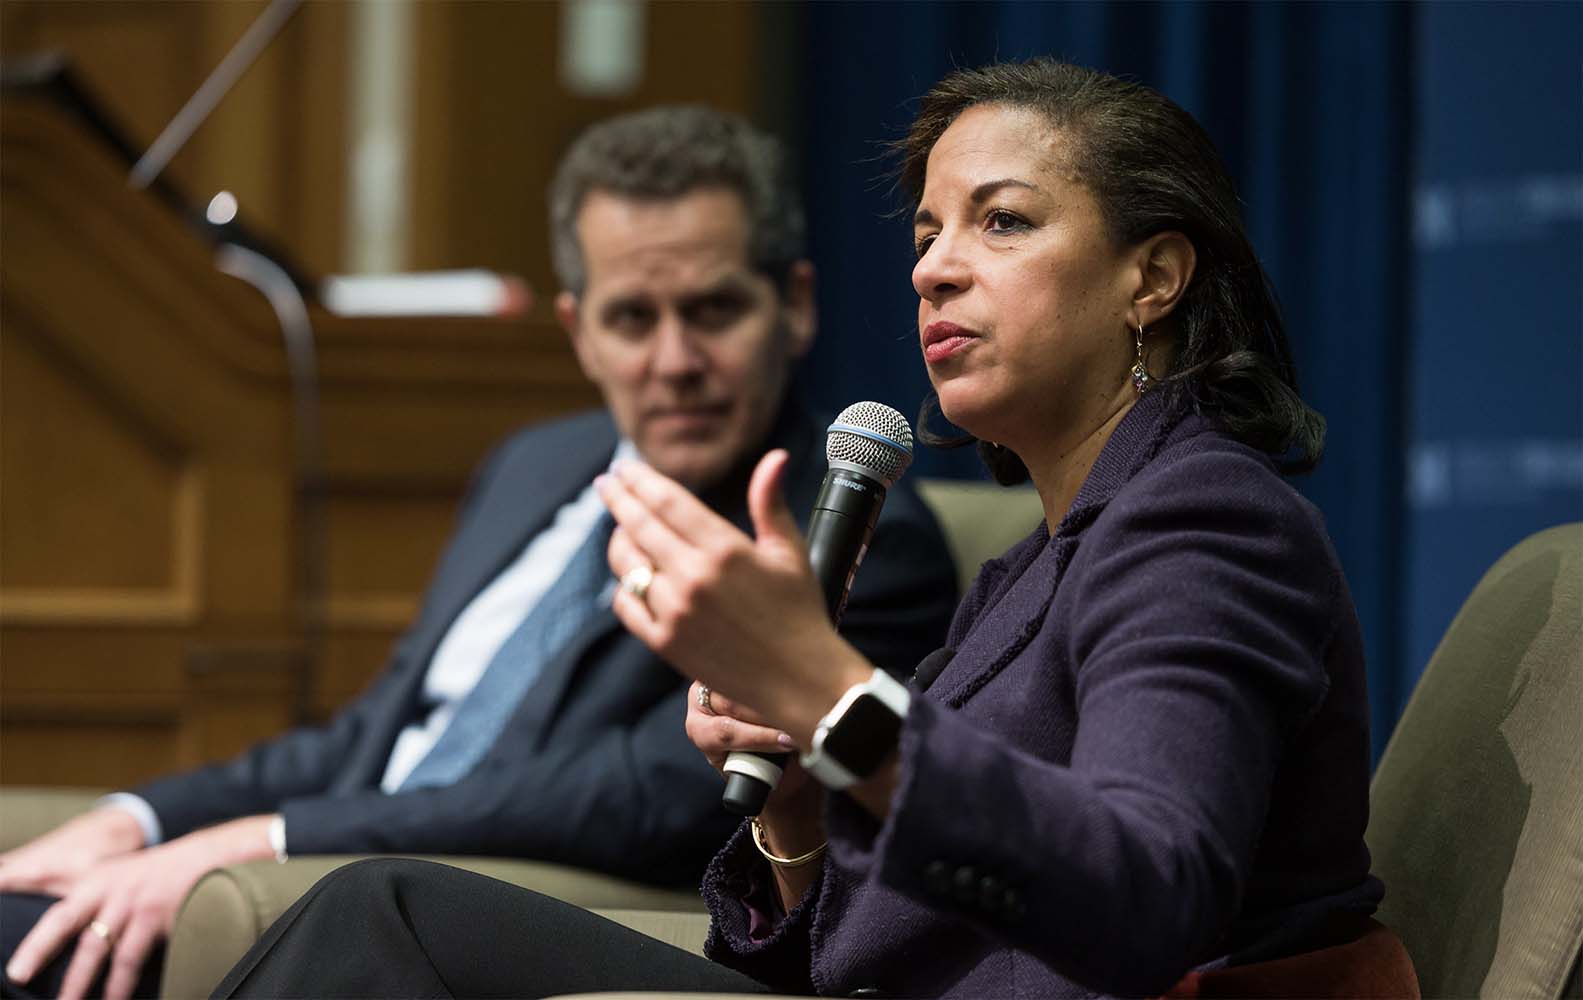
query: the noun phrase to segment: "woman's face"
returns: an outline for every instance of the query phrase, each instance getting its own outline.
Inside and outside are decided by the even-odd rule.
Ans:
[[[996,441],[1023,455],[1093,431],[1130,401],[1128,375],[1135,353],[1127,319],[1142,278],[1137,255],[1111,241],[1095,198],[1070,170],[1067,139],[1035,112],[1008,106],[978,105],[962,113],[936,143],[928,157],[925,186],[914,223],[919,256],[912,282],[920,297],[918,326],[926,365],[946,418],[982,439]]]

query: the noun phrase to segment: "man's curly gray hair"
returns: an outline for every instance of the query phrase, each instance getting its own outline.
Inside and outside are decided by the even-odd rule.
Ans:
[[[587,194],[596,190],[628,198],[669,200],[707,186],[734,190],[742,197],[750,228],[749,251],[751,265],[783,287],[791,264],[804,256],[805,226],[801,208],[788,180],[782,144],[737,116],[698,106],[665,106],[616,117],[591,126],[573,142],[558,166],[549,197],[553,265],[562,287],[580,295],[586,282],[586,270],[576,228],[577,215]]]

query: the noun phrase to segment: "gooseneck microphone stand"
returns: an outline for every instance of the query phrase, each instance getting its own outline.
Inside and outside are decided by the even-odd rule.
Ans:
[[[297,588],[297,613],[303,653],[293,692],[293,715],[298,722],[310,719],[327,624],[326,511],[316,347],[307,304],[297,280],[280,263],[254,247],[244,246],[227,219],[210,219],[209,235],[217,240],[216,268],[256,288],[271,306],[282,333],[292,402],[294,506],[293,544]],[[156,179],[244,73],[257,60],[300,6],[301,0],[272,0],[131,169],[127,182],[135,189],[146,189]]]

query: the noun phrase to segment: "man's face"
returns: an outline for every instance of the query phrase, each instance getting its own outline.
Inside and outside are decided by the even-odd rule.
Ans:
[[[785,295],[749,265],[747,220],[741,198],[733,191],[705,187],[670,200],[632,199],[594,190],[584,200],[576,220],[587,280],[582,296],[563,291],[556,299],[557,316],[569,332],[583,372],[599,386],[619,428],[651,466],[697,491],[714,483],[751,450],[759,449],[780,404],[793,361],[807,350],[814,332],[811,265],[797,264]]]

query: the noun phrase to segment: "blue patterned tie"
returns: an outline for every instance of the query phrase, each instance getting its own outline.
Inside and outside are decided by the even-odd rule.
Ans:
[[[610,579],[606,553],[614,524],[608,513],[603,513],[560,576],[502,644],[433,747],[401,784],[399,791],[451,785],[471,771],[492,746],[525,695],[543,670],[599,612],[601,594]]]

